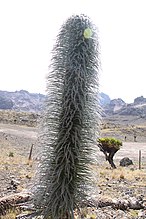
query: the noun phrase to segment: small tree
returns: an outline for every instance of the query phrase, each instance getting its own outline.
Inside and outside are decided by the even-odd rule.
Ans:
[[[99,138],[98,141],[98,145],[100,149],[105,155],[106,161],[107,159],[110,164],[112,168],[116,168],[116,166],[113,161],[113,158],[115,154],[120,148],[122,146],[122,142],[120,140],[113,138],[105,137],[107,138]]]

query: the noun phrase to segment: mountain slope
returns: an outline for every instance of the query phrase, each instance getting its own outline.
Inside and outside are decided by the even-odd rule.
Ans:
[[[34,112],[38,112],[41,111],[43,104],[43,103],[45,99],[45,95],[41,94],[33,93],[29,93],[29,92],[24,90],[20,90],[20,91],[11,92],[5,91],[0,91],[0,109],[6,109],[18,111]]]
[[[42,110],[45,99],[45,95],[37,93],[28,93],[30,92],[24,90],[20,90],[20,91],[11,92],[5,91],[0,91],[0,109],[5,110],[10,110],[27,112],[31,112],[38,113]],[[133,103],[129,104],[125,103],[121,98],[111,100],[109,96],[108,95],[101,92],[99,97],[101,108],[102,106],[102,116],[104,117],[113,115],[136,116],[144,118],[146,117],[146,99],[142,96],[135,98]]]

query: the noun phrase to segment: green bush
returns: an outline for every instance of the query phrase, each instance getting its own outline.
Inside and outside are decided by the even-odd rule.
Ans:
[[[119,150],[122,145],[122,141],[119,140],[114,138],[108,137],[104,137],[106,138],[100,138],[98,139],[99,145],[100,143],[103,147],[114,148],[118,150]]]

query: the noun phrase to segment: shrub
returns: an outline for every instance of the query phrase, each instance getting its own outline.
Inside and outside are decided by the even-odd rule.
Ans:
[[[120,140],[113,138],[105,137],[107,138],[99,138],[98,141],[98,145],[101,151],[104,153],[106,160],[108,160],[110,164],[113,168],[117,168],[116,167],[113,161],[113,158],[115,154],[120,148],[122,146],[122,142]]]
[[[104,138],[100,138],[98,139],[99,145],[100,143],[103,147],[114,148],[118,150],[119,150],[122,145],[122,141],[119,140],[114,138],[106,137]]]

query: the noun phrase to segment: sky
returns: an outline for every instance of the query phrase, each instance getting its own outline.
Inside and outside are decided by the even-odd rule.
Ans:
[[[146,83],[145,79],[146,69],[146,0],[52,0],[0,0],[0,90],[14,91],[23,89],[35,93],[45,93],[46,89],[46,76],[48,73],[48,68],[50,61],[52,48],[55,43],[55,38],[63,22],[69,17],[74,14],[79,14],[83,13],[90,17],[94,24],[98,27],[98,31],[100,48],[100,56],[101,68],[99,74],[99,90],[109,95],[111,99],[121,98],[127,103],[132,103],[137,96],[142,96],[146,97]]]

